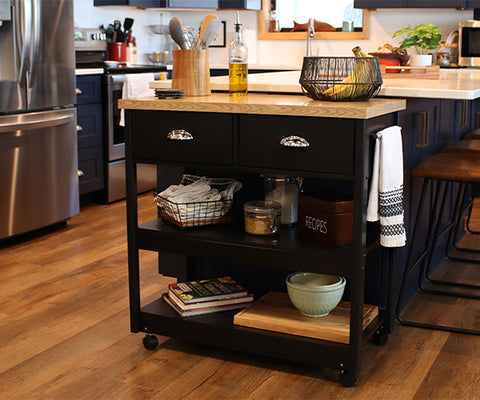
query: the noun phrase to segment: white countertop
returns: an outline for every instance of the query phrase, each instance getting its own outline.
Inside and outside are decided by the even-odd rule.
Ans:
[[[87,69],[75,69],[75,75],[86,75],[103,74],[104,71],[103,68],[89,68]]]
[[[406,98],[410,97],[425,98],[436,98],[470,100],[475,99],[480,97],[480,70],[440,70],[440,79],[415,79],[411,78],[401,79],[385,79],[380,92],[378,96],[399,97]],[[249,92],[297,93],[303,93],[299,82],[298,84],[301,71],[289,71],[287,72],[277,72],[254,74],[248,75],[248,88]],[[212,91],[228,91],[228,76],[219,76],[217,77],[211,77],[211,87]],[[171,87],[171,81],[162,81],[163,87],[167,88]],[[159,81],[156,82],[158,88]]]

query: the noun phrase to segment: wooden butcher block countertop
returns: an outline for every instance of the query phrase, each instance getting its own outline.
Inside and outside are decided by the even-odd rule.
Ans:
[[[406,101],[402,99],[390,99],[374,98],[364,102],[332,102],[313,100],[303,95],[294,95],[250,93],[245,97],[230,97],[228,93],[213,93],[209,96],[185,97],[178,99],[159,99],[152,95],[148,98],[126,99],[119,100],[119,107],[124,109],[196,112],[230,113],[247,114],[280,115],[315,117],[361,119],[368,119],[406,109]]]

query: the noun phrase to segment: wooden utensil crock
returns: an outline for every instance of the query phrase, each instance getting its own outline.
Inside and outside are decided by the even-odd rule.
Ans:
[[[172,89],[183,89],[185,96],[203,96],[211,94],[209,60],[209,49],[194,49],[192,50],[173,50]]]

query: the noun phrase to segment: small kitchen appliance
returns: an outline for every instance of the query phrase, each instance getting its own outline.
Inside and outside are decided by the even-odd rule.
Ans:
[[[460,22],[459,27],[458,51],[459,59],[458,65],[466,67],[480,67],[480,21],[474,20],[468,20],[470,21]]]

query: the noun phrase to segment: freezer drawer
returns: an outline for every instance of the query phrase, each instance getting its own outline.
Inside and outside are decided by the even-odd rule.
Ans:
[[[60,110],[23,114],[0,116],[0,239],[20,234],[65,220],[79,212],[79,203],[77,166],[77,142],[75,126],[76,108]]]

